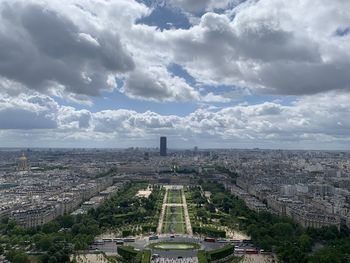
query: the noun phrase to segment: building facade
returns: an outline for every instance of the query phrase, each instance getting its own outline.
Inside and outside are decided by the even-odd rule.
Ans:
[[[160,137],[160,156],[167,156],[167,137],[166,137],[162,136],[164,137]]]

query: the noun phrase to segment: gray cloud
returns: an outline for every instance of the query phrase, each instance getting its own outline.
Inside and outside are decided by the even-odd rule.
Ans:
[[[57,118],[58,104],[50,98],[45,96],[37,95],[29,96],[25,96],[21,95],[21,96],[15,98],[6,96],[4,97],[0,96],[0,129],[17,129],[21,130],[38,129],[55,129],[58,127],[57,122]]]
[[[108,75],[120,72],[126,72],[134,69],[134,62],[121,43],[118,35],[112,32],[95,28],[93,26],[82,28],[63,14],[47,6],[16,1],[3,1],[0,5],[1,18],[0,23],[0,76],[19,82],[34,90],[44,91],[57,86],[63,87],[67,92],[94,96],[99,94],[100,90],[110,88],[107,83]]]
[[[35,129],[53,129],[57,128],[57,124],[55,120],[48,116],[42,114],[38,114],[34,112],[30,112],[22,109],[15,109],[11,108],[13,109],[8,109],[0,110],[0,129],[20,129],[24,130]]]
[[[167,83],[163,80],[158,80],[146,73],[138,71],[134,71],[136,72],[131,73],[127,79],[125,83],[124,89],[127,95],[143,99],[149,99],[162,100],[172,98],[171,90],[168,88]]]
[[[211,0],[170,0],[169,2],[173,5],[179,7],[180,7],[184,10],[190,12],[198,12],[202,11],[206,9]]]
[[[294,95],[313,94],[321,92],[325,92],[331,90],[350,90],[350,76],[348,73],[350,69],[350,63],[322,63],[318,64],[314,63],[295,63],[291,62],[287,63],[283,62],[277,62],[273,64],[267,64],[259,70],[257,75],[252,78],[252,80],[263,88],[262,92],[267,93],[289,95]]]
[[[166,3],[171,5],[171,6],[179,8],[186,12],[193,14],[197,14],[206,11],[211,11],[217,9],[223,9],[232,8],[245,1],[246,0],[161,0],[159,1],[155,0],[154,2]]]
[[[206,94],[202,96],[198,90],[186,83],[185,79],[172,75],[164,66],[155,66],[147,68],[147,71],[140,70],[136,70],[129,74],[125,82],[125,86],[121,90],[128,96],[133,98],[163,102],[168,101],[218,101],[221,99],[227,102],[227,98],[224,98],[219,95],[215,95],[211,93]]]

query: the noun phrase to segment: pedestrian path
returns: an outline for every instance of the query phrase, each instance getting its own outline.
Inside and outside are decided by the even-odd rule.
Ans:
[[[165,203],[166,205],[166,201],[168,197],[168,190],[166,190],[163,201],[162,209],[161,212],[158,225],[157,230],[157,234],[161,234],[162,232],[162,228],[165,214],[166,208]]]
[[[182,201],[184,209],[184,213],[186,226],[187,234],[192,235],[193,235],[193,233],[192,229],[189,215],[188,210],[188,208],[185,195],[183,188],[181,191],[182,193],[182,200],[184,201]]]

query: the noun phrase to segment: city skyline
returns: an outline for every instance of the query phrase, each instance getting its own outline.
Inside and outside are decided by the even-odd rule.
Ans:
[[[318,1],[304,0],[297,3],[283,0],[205,0],[137,0],[93,1],[73,0],[66,3],[56,0],[3,0],[0,4],[0,147],[96,148],[157,147],[159,136],[167,136],[169,149],[188,149],[198,145],[200,149],[251,149],[350,150],[349,121],[350,55],[350,3],[345,1]]]
[[[123,253],[123,249],[131,250],[136,260],[141,254],[152,263],[166,262],[189,263],[212,263],[212,253],[219,253],[221,259],[229,255],[244,262],[271,262],[273,258],[285,263],[346,262],[350,252],[342,247],[349,244],[350,210],[350,152],[294,151],[223,150],[199,151],[195,149],[172,152],[166,157],[160,155],[159,150],[78,150],[31,150],[24,153],[18,149],[0,150],[0,212],[2,239],[0,243],[0,262],[36,263],[67,262],[73,257],[82,262],[116,262],[107,260],[105,253],[125,258],[122,262],[130,262],[128,254]],[[58,244],[54,240],[63,237],[64,241]],[[313,249],[321,241],[324,246]],[[204,256],[211,261],[201,260]],[[227,253],[221,253],[224,248]]]

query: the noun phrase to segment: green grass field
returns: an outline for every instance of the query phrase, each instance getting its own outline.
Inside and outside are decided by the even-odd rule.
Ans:
[[[173,203],[180,204],[182,203],[182,199],[181,190],[169,190],[168,192],[167,203]]]
[[[163,232],[166,233],[177,233],[181,234],[186,232],[185,223],[184,218],[183,207],[172,207],[168,206],[166,210],[165,216],[165,220],[163,224]]]

